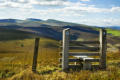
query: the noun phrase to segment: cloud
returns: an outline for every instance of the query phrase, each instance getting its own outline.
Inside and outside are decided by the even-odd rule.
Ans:
[[[74,2],[74,3],[67,0],[0,0],[1,1],[0,6],[1,7],[7,7],[11,8],[9,7],[14,8],[24,8],[22,9],[27,8],[25,9],[30,8],[35,8],[33,7],[37,5],[38,6],[48,6],[49,8],[51,7],[55,7],[60,6],[62,7],[57,10],[55,11],[61,10],[61,9],[65,11],[69,11],[80,12],[97,13],[103,13],[108,12],[106,13],[111,12],[120,12],[120,7],[105,8],[98,8],[94,6],[96,5],[89,5],[79,2]],[[91,1],[89,0],[79,0],[82,1]]]
[[[77,22],[90,25],[116,25],[114,24],[118,25],[120,19],[112,19],[108,18],[108,19],[103,18],[99,19],[94,19],[94,21],[90,20],[92,19],[90,16],[90,19],[85,18],[85,17],[89,17],[89,14],[95,14],[95,15],[100,13],[101,14],[105,13],[109,14],[114,13],[120,13],[120,7],[118,6],[119,7],[103,8],[99,8],[95,6],[97,5],[89,5],[81,2],[84,1],[91,1],[89,0],[77,0],[77,2],[72,2],[68,0],[0,0],[0,10],[4,12],[1,12],[0,15],[4,16],[19,18],[23,18],[32,17],[41,18],[45,19],[52,18],[64,20]],[[8,12],[9,14],[9,15],[7,14]],[[3,14],[6,14],[6,16],[5,15]]]
[[[103,19],[94,19],[94,21],[90,19],[83,19],[77,21],[83,24],[95,26],[120,26],[120,22],[119,24],[120,19],[109,18],[105,18]]]
[[[37,1],[31,4],[36,4],[42,6],[62,6],[70,4],[68,2],[60,1],[56,0],[58,1],[45,1],[37,2]]]
[[[49,6],[50,7],[50,6],[52,7],[52,6],[55,6],[56,7],[56,6],[62,6],[65,7],[65,6],[72,6],[72,5],[85,5],[86,4],[80,3],[79,1],[78,3],[73,3],[67,0],[5,0],[4,2],[2,1],[1,2],[0,5],[3,5],[4,4],[4,6],[6,6],[6,7],[17,7],[17,6],[20,7],[20,5],[22,6],[22,5],[30,5],[33,6],[33,5],[39,5],[39,6]],[[6,4],[6,5],[5,4]]]
[[[116,7],[108,8],[96,8],[94,5],[90,6],[92,5],[86,6],[74,5],[76,6],[69,6],[64,8],[65,10],[69,10],[78,12],[82,12],[95,13],[105,13],[116,12],[120,12],[120,7]]]
[[[7,0],[10,2],[22,3],[28,3],[28,0]]]
[[[113,12],[120,12],[120,7],[112,7],[110,11]]]
[[[64,6],[62,7],[75,5],[81,4],[79,5],[86,5],[82,3],[73,3],[67,0],[38,0],[40,1],[36,0],[30,0],[29,3],[29,4],[43,6],[50,6],[48,7],[53,6]]]
[[[27,2],[27,0],[7,0],[2,3],[0,3],[0,7],[9,8],[32,8],[32,5],[28,4],[26,4]]]
[[[103,23],[107,25],[108,26],[112,26],[112,25],[116,26],[120,25],[119,20],[120,22],[120,19],[109,18],[107,19],[103,19]]]

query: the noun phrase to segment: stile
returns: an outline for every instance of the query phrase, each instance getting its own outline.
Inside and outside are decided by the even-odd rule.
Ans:
[[[81,67],[85,70],[89,70],[94,68],[105,69],[106,69],[106,53],[107,45],[106,34],[106,30],[104,29],[100,29],[99,37],[99,41],[70,41],[69,38],[70,33],[69,30],[71,29],[67,28],[69,29],[64,29],[63,32],[63,39],[61,43],[64,45],[60,46],[61,49],[62,47],[62,52],[60,52],[60,55],[62,55],[62,59],[61,57],[60,62],[62,62],[62,65],[61,66],[63,71],[65,71],[70,68],[74,68],[76,67],[80,68]],[[83,49],[81,50],[95,51],[93,52],[69,52],[70,49],[81,49],[79,50]],[[93,46],[89,46],[91,45],[87,46],[81,44],[97,44],[95,47],[95,45]],[[99,62],[99,65],[93,65],[92,62]],[[75,62],[75,64],[74,65],[70,65],[69,62]],[[95,58],[95,57],[93,58],[89,56],[96,56],[100,58]],[[69,56],[73,56],[72,57],[69,58]],[[74,57],[76,58],[71,58]],[[82,67],[81,65],[82,62]],[[99,48],[98,46],[99,44]],[[69,44],[70,43],[72,44]],[[74,46],[71,46],[72,45]]]

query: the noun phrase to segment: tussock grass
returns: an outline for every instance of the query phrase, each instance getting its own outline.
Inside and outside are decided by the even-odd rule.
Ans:
[[[31,70],[33,55],[34,43],[34,39],[19,40],[13,41],[0,42],[1,47],[0,48],[0,79],[15,80],[119,80],[120,78],[120,53],[118,52],[114,53],[108,52],[107,55],[107,62],[108,66],[106,70],[96,70],[90,71],[86,70],[70,70],[70,71],[66,73],[61,71],[61,68],[58,67],[59,63],[59,59],[60,57],[58,52],[60,51],[58,48],[59,45],[58,41],[50,39],[42,38],[41,37],[38,57],[37,63],[38,61],[37,69],[37,73],[33,73]],[[78,51],[76,50],[71,50],[74,51]]]

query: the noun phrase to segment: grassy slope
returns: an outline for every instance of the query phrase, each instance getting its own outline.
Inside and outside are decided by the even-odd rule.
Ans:
[[[112,34],[114,36],[120,36],[120,30],[115,30],[108,28],[106,28],[108,34]],[[94,29],[99,31],[99,28],[96,28]]]
[[[108,61],[108,66],[107,70],[103,71],[102,70],[92,71],[82,71],[84,70],[72,71],[72,70],[68,73],[60,72],[61,68],[58,67],[59,61],[58,63],[59,57],[59,49],[56,47],[59,45],[58,41],[50,39],[42,38],[41,37],[40,43],[38,59],[38,66],[37,68],[38,74],[33,73],[31,70],[32,60],[34,45],[34,39],[16,40],[12,41],[0,42],[1,47],[0,48],[0,79],[34,79],[47,80],[45,79],[54,80],[63,80],[67,79],[72,80],[91,79],[96,79],[94,80],[101,79],[120,79],[120,58],[119,53],[108,53],[108,57],[107,63]]]
[[[6,40],[4,41],[9,40],[18,40],[28,38],[34,38],[35,36],[36,35],[26,32],[13,29],[6,29],[0,28],[0,41],[3,41]]]
[[[107,32],[115,36],[120,36],[120,30],[117,30],[107,29]]]

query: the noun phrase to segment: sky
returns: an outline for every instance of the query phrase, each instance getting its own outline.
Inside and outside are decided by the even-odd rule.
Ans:
[[[120,26],[120,0],[0,0],[0,19],[19,19],[34,18],[46,20],[49,19],[53,19],[62,21],[71,22],[82,24],[90,25],[95,26]]]

